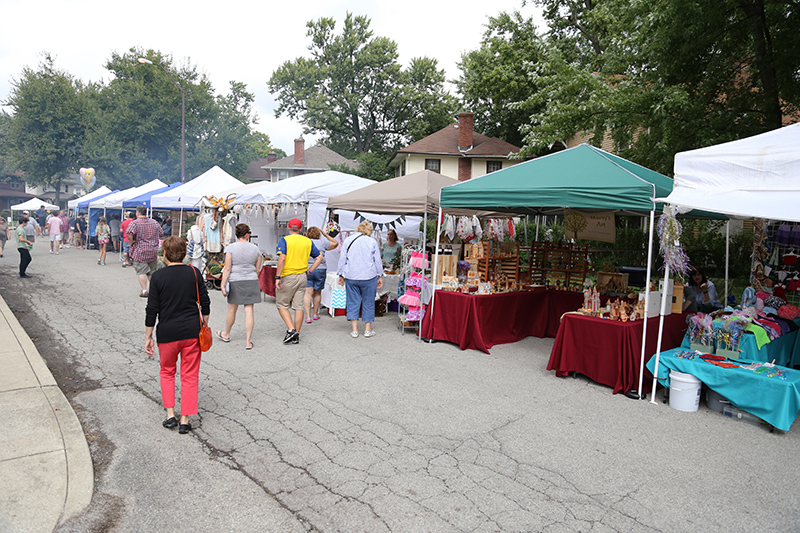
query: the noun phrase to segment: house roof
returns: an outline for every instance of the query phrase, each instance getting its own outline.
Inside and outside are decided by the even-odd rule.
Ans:
[[[245,177],[249,180],[266,180],[270,179],[270,175],[268,171],[264,170],[262,167],[268,164],[268,158],[265,157],[249,163],[248,167],[245,173]]]
[[[347,159],[329,148],[321,145],[315,145],[304,150],[304,164],[296,164],[294,161],[294,154],[288,156],[277,160],[272,163],[262,165],[261,169],[270,170],[294,170],[301,169],[308,170],[325,171],[330,170],[331,165],[346,165],[353,170],[357,170],[361,167],[358,162],[354,160]]]
[[[390,162],[390,166],[395,166],[400,163],[404,154],[423,154],[453,156],[476,158],[506,158],[509,153],[518,153],[521,148],[495,137],[488,137],[473,131],[473,149],[463,152],[459,150],[459,133],[458,124],[452,124],[396,152]]]

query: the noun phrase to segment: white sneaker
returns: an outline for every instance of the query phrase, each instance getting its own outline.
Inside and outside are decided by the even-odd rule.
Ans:
[[[351,331],[351,337],[353,338],[357,338],[359,335],[358,331]]]
[[[370,331],[365,331],[364,336],[365,337],[370,337],[375,336],[376,332],[372,330],[368,330]]]

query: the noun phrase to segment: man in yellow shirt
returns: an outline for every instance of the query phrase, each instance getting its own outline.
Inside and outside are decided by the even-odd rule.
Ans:
[[[286,324],[287,330],[283,342],[287,344],[298,344],[304,314],[303,299],[307,282],[307,272],[313,272],[319,266],[323,259],[322,255],[309,238],[301,235],[302,223],[301,219],[293,218],[288,223],[289,235],[281,238],[277,246],[278,260],[276,275],[276,304],[279,314]],[[316,258],[310,268],[308,263],[310,257]],[[294,310],[294,321],[291,317],[290,307]]]

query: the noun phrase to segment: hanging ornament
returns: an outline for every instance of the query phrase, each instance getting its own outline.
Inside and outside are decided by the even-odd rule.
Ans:
[[[665,264],[669,266],[670,271],[682,276],[688,273],[690,268],[689,259],[682,247],[680,240],[682,228],[675,216],[671,206],[664,206],[664,213],[660,216],[657,229],[658,235],[660,239],[660,253],[664,259]]]

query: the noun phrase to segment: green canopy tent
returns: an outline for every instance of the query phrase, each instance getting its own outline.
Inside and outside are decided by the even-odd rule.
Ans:
[[[440,225],[442,210],[471,208],[476,210],[520,214],[537,215],[567,208],[590,210],[612,210],[634,214],[650,215],[647,268],[647,279],[651,279],[653,230],[656,210],[661,207],[653,200],[672,191],[672,179],[651,170],[587,144],[582,145],[522,163],[467,181],[443,188],[440,194]],[[638,391],[630,391],[629,396],[641,397],[647,327],[647,315],[645,315]],[[649,283],[647,285],[645,310],[649,307]],[[441,229],[437,228],[437,247]],[[696,212],[694,216],[706,216]]]

